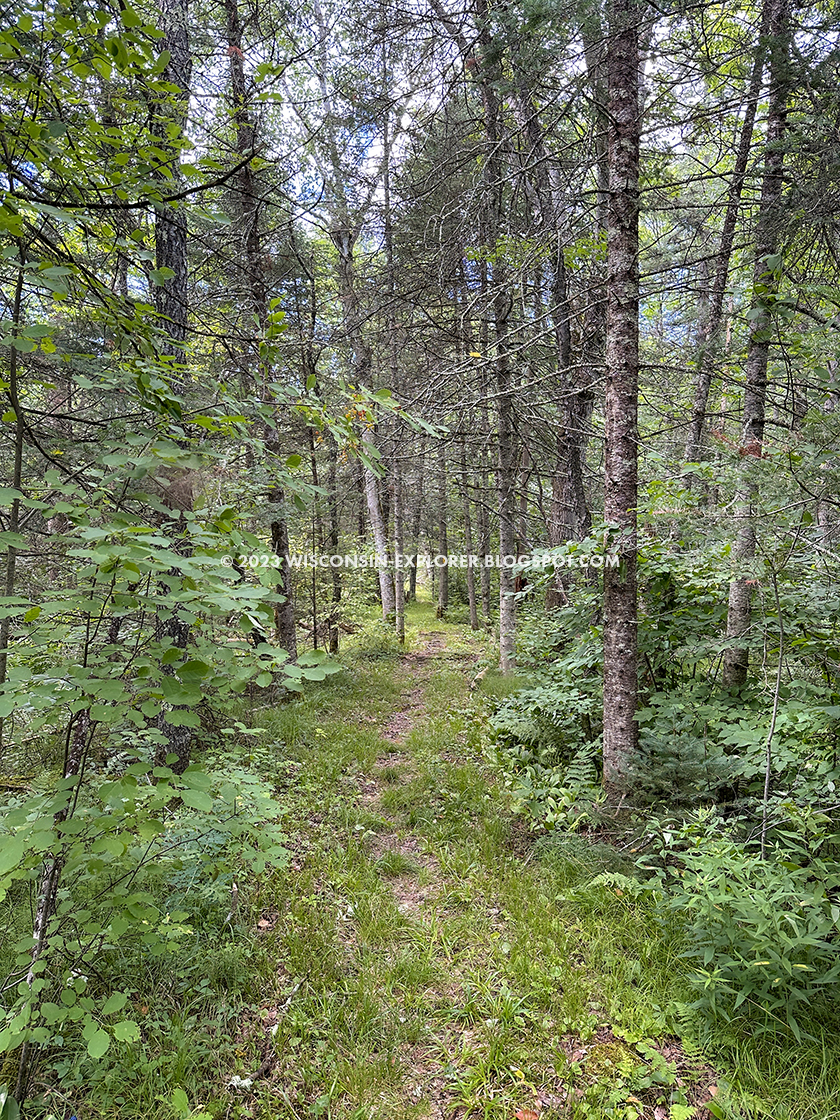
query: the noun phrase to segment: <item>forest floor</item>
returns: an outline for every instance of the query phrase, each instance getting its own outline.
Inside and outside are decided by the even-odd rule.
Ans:
[[[705,1120],[719,1087],[712,1069],[668,1031],[664,1009],[681,968],[653,919],[620,889],[579,892],[610,860],[578,837],[535,838],[508,810],[486,755],[486,697],[469,689],[485,650],[484,638],[434,620],[430,608],[415,607],[409,643],[402,653],[386,644],[357,655],[351,679],[314,691],[308,703],[283,706],[266,723],[286,744],[291,862],[284,873],[254,887],[252,903],[265,996],[241,1025],[241,1052],[262,1058],[256,1074],[246,1075],[236,1116],[389,1120],[517,1120],[607,1116],[661,1120]]]
[[[190,911],[191,931],[176,956],[129,964],[134,1004],[143,1040],[110,1053],[104,1062],[58,1065],[44,1097],[52,1120],[367,1120],[840,1120],[840,1053],[832,1041],[749,1035],[749,1022],[707,1029],[685,1002],[693,997],[685,981],[684,937],[628,880],[635,857],[590,837],[561,831],[536,835],[512,812],[493,757],[488,718],[497,699],[523,683],[494,675],[492,642],[461,624],[435,621],[430,604],[411,604],[407,645],[401,649],[385,626],[367,623],[341,653],[345,669],[284,702],[266,704],[259,689],[242,703],[240,727],[262,728],[207,756],[206,766],[245,766],[267,783],[285,812],[288,861],[243,875],[231,864],[221,876],[193,863],[180,873],[176,907]],[[230,914],[230,873],[240,878],[239,906]]]

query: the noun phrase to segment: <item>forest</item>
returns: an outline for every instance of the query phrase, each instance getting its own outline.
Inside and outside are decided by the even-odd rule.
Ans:
[[[39,0],[3,0],[0,27],[0,975],[0,1120],[840,1120],[840,10],[834,0]]]

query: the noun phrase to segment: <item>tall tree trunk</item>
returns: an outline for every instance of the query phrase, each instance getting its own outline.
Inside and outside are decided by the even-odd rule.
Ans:
[[[724,652],[723,683],[731,688],[741,687],[748,677],[749,651],[743,641],[749,633],[751,618],[751,588],[744,570],[754,558],[756,545],[753,505],[756,491],[750,470],[752,458],[761,457],[763,447],[772,304],[778,292],[778,262],[771,259],[777,254],[780,238],[784,151],[783,143],[786,126],[790,33],[788,0],[767,0],[769,8],[770,64],[768,110],[762,188],[756,234],[751,328],[746,361],[740,474],[735,501],[736,517],[739,527],[732,557],[740,571],[730,583],[726,635],[731,644]]]
[[[587,535],[591,524],[591,517],[586,498],[583,477],[588,422],[594,395],[586,377],[580,369],[571,371],[571,315],[567,286],[562,229],[563,198],[552,171],[550,158],[534,101],[524,74],[520,73],[517,79],[517,105],[520,127],[527,139],[530,169],[541,228],[551,239],[550,276],[550,309],[555,338],[561,420],[557,435],[557,460],[553,476],[552,526],[550,532],[554,544]],[[601,87],[599,48],[591,44],[586,49],[597,114],[605,119],[603,108],[598,109],[598,91]],[[566,598],[559,576],[554,587],[548,590],[547,605],[558,605]],[[597,155],[599,184],[606,164],[605,153]],[[607,194],[599,188],[599,211]],[[603,138],[596,143],[603,147]]]
[[[349,229],[346,223],[339,223],[331,231],[330,236],[337,250],[339,295],[342,304],[344,332],[352,347],[354,359],[354,373],[360,384],[369,385],[371,369],[371,353],[363,334],[356,290],[354,253],[357,231]],[[363,482],[368,515],[374,540],[375,551],[380,561],[378,575],[383,618],[393,617],[395,609],[394,583],[389,561],[390,551],[387,524],[383,511],[378,476],[370,465],[362,464]],[[378,456],[374,434],[371,430],[363,438],[363,448],[369,463],[376,463]]]
[[[488,0],[477,0],[476,7],[480,51],[480,83],[485,135],[485,241],[493,259],[490,292],[490,312],[495,350],[495,367],[498,441],[496,480],[499,509],[499,609],[500,670],[507,675],[515,669],[516,614],[515,583],[510,563],[516,552],[516,475],[518,455],[514,407],[514,385],[509,356],[509,318],[513,303],[504,252],[499,250],[503,209],[504,178],[499,156],[501,137],[500,110],[497,91],[501,78],[499,61],[490,28]]]
[[[420,545],[425,482],[425,437],[421,432],[419,448],[419,458],[418,477],[415,492],[415,501],[413,507],[413,516],[411,526],[411,537],[412,557],[409,575],[409,601],[416,601],[417,568]]]
[[[248,86],[245,73],[242,28],[238,0],[224,0],[230,76],[230,99],[236,151],[241,163],[235,179],[235,189],[232,196],[232,208],[238,215],[235,230],[239,243],[238,259],[242,261],[248,294],[245,321],[246,338],[241,351],[240,382],[244,393],[254,390],[253,370],[261,370],[260,341],[268,327],[268,286],[263,248],[262,225],[263,200],[250,156],[255,155],[256,131],[248,101]],[[270,525],[272,547],[280,562],[276,590],[286,601],[275,609],[275,628],[278,644],[287,651],[292,661],[298,656],[287,526],[282,490],[271,488],[268,499],[275,504],[275,512]],[[304,382],[312,364],[311,354],[304,345]],[[252,340],[250,324],[256,322],[259,335]],[[257,393],[262,392],[262,385],[256,385]]]
[[[489,484],[488,446],[490,428],[486,394],[482,396],[481,404],[482,426],[482,443],[480,455],[480,498],[477,504],[477,525],[479,552],[482,558],[480,570],[480,587],[483,624],[488,633],[492,626],[492,601],[491,570],[484,558],[489,557],[491,544],[490,535],[490,527],[487,502],[490,489]],[[486,333],[486,319],[482,324],[482,330]],[[487,341],[485,336],[483,343],[485,354]]]
[[[475,580],[475,571],[472,561],[474,549],[470,503],[470,491],[467,467],[465,439],[461,438],[461,479],[463,492],[464,512],[464,545],[468,560],[466,575],[467,592],[471,629],[476,632],[479,628]]]
[[[395,604],[395,626],[398,642],[402,645],[405,641],[405,574],[403,566],[404,546],[402,468],[398,459],[394,464],[393,474],[394,494],[393,508],[394,526],[394,551],[395,555],[394,576]]]
[[[328,539],[330,553],[337,556],[339,547],[339,519],[337,473],[338,449],[334,437],[330,436],[330,443],[328,463],[328,520],[329,524]],[[329,633],[329,653],[337,653],[339,649],[339,637],[338,618],[342,596],[342,586],[341,569],[331,564],[332,598]]]
[[[604,521],[616,526],[620,567],[604,569],[604,663],[603,782],[609,798],[619,797],[624,774],[636,749],[637,727],[634,719],[637,696],[637,597],[636,572],[639,325],[638,253],[639,243],[639,149],[640,143],[638,26],[642,9],[639,0],[611,0],[607,46],[609,198],[607,284]]]
[[[169,129],[177,129],[176,137],[183,135],[187,121],[192,71],[192,58],[189,39],[189,0],[158,0],[161,28],[164,33],[160,46],[170,54],[161,79],[175,88],[156,107],[154,125],[161,149],[168,154],[169,187],[182,185],[179,148]],[[160,205],[156,212],[155,228],[156,267],[170,269],[173,274],[154,289],[155,308],[167,335],[160,352],[177,361],[184,361],[188,326],[188,297],[187,220],[184,205],[178,203]],[[167,742],[157,750],[159,762],[167,755],[174,755],[173,769],[180,774],[189,765],[192,736],[191,728],[170,723],[162,711],[158,718],[158,727]],[[164,502],[173,512],[191,510],[193,482],[189,471],[163,471]],[[158,637],[170,639],[174,647],[187,650],[191,625],[181,617],[176,606],[158,624]],[[171,665],[163,668],[167,676],[175,673]],[[178,547],[182,551],[188,547],[183,540]],[[179,374],[175,380],[182,386],[182,378]],[[177,569],[169,574],[178,579]],[[164,583],[162,592],[169,591]]]
[[[283,507],[284,495],[278,491],[273,491],[272,498],[280,508],[280,515],[271,522],[271,538],[273,551],[280,561],[278,572],[277,590],[283,601],[275,607],[275,630],[277,642],[288,654],[290,662],[297,659],[297,639],[295,625],[294,599],[289,554],[289,542],[287,522]]]
[[[699,341],[691,422],[685,453],[687,462],[698,462],[702,454],[703,435],[716,353],[719,346],[725,294],[742,192],[747,175],[757,108],[763,82],[763,73],[766,56],[769,22],[773,0],[766,0],[762,8],[762,13],[743,119],[733,168],[727,192],[727,199],[719,245],[714,264],[714,281]]]
[[[493,41],[488,0],[475,0],[478,58],[456,22],[447,14],[439,0],[431,0],[432,7],[456,43],[468,72],[476,77],[481,97],[484,132],[484,201],[482,219],[482,240],[492,261],[492,275],[486,258],[481,261],[482,296],[485,304],[484,320],[491,322],[495,350],[494,367],[498,433],[498,450],[496,468],[496,486],[499,509],[499,598],[500,668],[505,674],[515,669],[516,612],[514,594],[514,579],[509,564],[516,548],[516,480],[517,446],[514,406],[515,387],[510,366],[508,321],[513,304],[504,252],[500,248],[505,176],[500,161],[502,130],[498,91],[503,81],[500,55]]]
[[[601,16],[601,5],[583,1],[579,23],[588,80],[592,97],[593,118],[592,122],[593,140],[592,147],[595,163],[596,190],[595,231],[601,233],[607,231],[609,204],[608,132],[609,128],[607,61],[605,50],[606,38],[604,34]]]
[[[8,359],[9,376],[8,391],[9,402],[14,417],[13,462],[11,484],[15,491],[21,492],[23,477],[24,422],[19,395],[19,358],[17,349],[12,345]],[[24,276],[24,255],[21,247],[18,275],[15,286],[12,309],[11,335],[14,339],[20,333]],[[8,670],[8,653],[12,616],[5,611],[0,623],[0,685],[5,684]],[[6,549],[3,588],[7,599],[14,595],[15,588],[18,548],[10,542]],[[21,499],[13,497],[7,525],[11,540],[20,530]],[[0,758],[3,752],[3,735],[5,727],[5,718],[0,718]]]
[[[169,60],[160,78],[175,87],[175,92],[164,94],[156,109],[154,125],[161,147],[168,155],[168,168],[172,177],[166,180],[170,189],[182,186],[179,152],[169,133],[169,126],[174,125],[182,134],[186,124],[192,75],[192,58],[189,39],[189,0],[158,0],[161,28],[164,33],[160,47],[169,53]],[[169,339],[163,351],[176,357],[182,356],[187,334],[188,305],[187,222],[184,204],[160,204],[156,212],[155,228],[156,267],[171,269],[173,275],[154,288],[155,307]]]
[[[441,438],[438,447],[438,554],[447,556],[449,547],[448,540],[448,516],[446,450],[444,442]],[[438,600],[436,610],[436,616],[439,620],[444,618],[449,604],[449,574],[448,563],[438,568]]]
[[[383,127],[383,175],[384,239],[386,260],[387,302],[385,312],[388,354],[392,390],[398,399],[401,395],[401,379],[398,346],[396,308],[397,301],[391,199],[391,127],[390,110],[386,109]],[[394,453],[392,465],[394,544],[393,586],[394,592],[395,627],[398,642],[402,645],[405,641],[405,575],[403,565],[404,544],[402,466],[401,457],[403,428],[400,418],[395,418]],[[382,79],[383,99],[387,99],[390,89],[387,41],[382,42]]]

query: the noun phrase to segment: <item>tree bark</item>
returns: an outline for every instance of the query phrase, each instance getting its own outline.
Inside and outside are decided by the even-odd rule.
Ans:
[[[393,510],[394,520],[394,551],[395,555],[394,578],[395,602],[395,626],[397,638],[400,645],[405,644],[405,573],[402,565],[404,550],[402,472],[400,462],[395,462],[393,472],[394,494]]]
[[[744,118],[741,126],[735,161],[727,193],[726,209],[714,266],[714,280],[698,349],[694,397],[690,429],[684,456],[688,462],[698,462],[702,454],[703,436],[715,358],[719,344],[723,315],[723,306],[741,198],[747,174],[757,108],[763,82],[763,74],[767,48],[767,36],[773,0],[768,0],[763,5],[759,33],[747,95]],[[689,488],[692,476],[688,477]]]
[[[176,87],[176,92],[164,95],[166,100],[159,103],[155,116],[155,126],[162,149],[168,153],[171,178],[167,180],[170,191],[174,183],[176,191],[183,181],[180,169],[179,150],[169,135],[168,126],[173,123],[182,134],[187,121],[192,70],[192,58],[189,39],[189,0],[158,0],[161,29],[165,32],[160,46],[170,57],[161,77],[163,81]],[[187,219],[184,204],[160,204],[156,212],[155,231],[156,267],[171,269],[174,274],[155,287],[154,295],[156,311],[168,336],[163,352],[176,357],[182,356],[187,334],[188,308]]]
[[[444,556],[448,555],[448,514],[447,491],[447,475],[445,445],[441,438],[438,447],[438,553]],[[449,606],[449,576],[448,563],[438,568],[438,600],[436,610],[436,618],[443,619]]]
[[[409,601],[416,601],[417,568],[420,544],[425,481],[425,437],[421,432],[419,450],[419,460],[418,475],[411,527],[411,537],[412,557],[409,575]]]
[[[371,369],[371,356],[369,347],[363,335],[356,290],[354,251],[357,233],[340,221],[329,233],[337,250],[339,296],[342,304],[344,332],[353,349],[354,373],[360,384],[369,385]],[[376,553],[381,562],[378,568],[378,576],[383,618],[386,619],[394,615],[395,604],[393,575],[389,565],[390,547],[386,520],[383,512],[378,478],[373,469],[362,463],[364,492]],[[362,445],[369,462],[376,462],[378,456],[374,433],[370,430],[363,438]]]
[[[733,551],[733,558],[740,573],[730,582],[726,634],[730,644],[724,652],[723,683],[730,688],[739,688],[747,681],[749,652],[745,641],[751,625],[751,587],[744,570],[754,558],[756,545],[753,505],[756,489],[751,470],[751,460],[762,456],[764,433],[772,304],[778,292],[778,262],[772,262],[780,242],[781,209],[783,190],[784,138],[786,127],[790,31],[788,0],[768,0],[769,55],[770,59],[768,114],[761,196],[756,234],[751,328],[746,361],[740,475],[735,500],[736,518],[739,528]]]
[[[514,410],[514,383],[509,360],[509,317],[513,304],[504,252],[500,246],[504,181],[499,155],[501,139],[500,109],[497,90],[502,78],[489,23],[488,0],[477,0],[478,40],[481,51],[479,82],[483,109],[485,138],[485,242],[493,257],[489,298],[495,350],[495,368],[498,438],[496,481],[499,510],[499,606],[500,669],[506,675],[515,669],[516,614],[515,583],[510,563],[516,552],[516,475],[518,455]]]
[[[338,450],[334,437],[330,436],[330,443],[328,464],[328,519],[329,525],[328,536],[329,548],[332,555],[337,555],[339,547],[339,519],[337,474]],[[342,586],[341,569],[331,564],[332,600],[329,633],[329,653],[339,652],[339,638],[338,617],[342,595]]]
[[[638,27],[642,5],[636,0],[611,0],[607,47],[609,200],[608,225],[604,502],[606,522],[615,527],[621,566],[604,570],[604,657],[603,782],[610,800],[619,798],[626,770],[636,748],[637,726],[634,719],[637,697],[637,598],[636,571],[639,324],[638,254],[639,242],[639,152],[640,140]]]
[[[297,659],[297,638],[295,626],[294,598],[289,555],[289,543],[287,523],[282,507],[283,497],[282,493],[276,493],[271,495],[281,508],[281,514],[271,522],[272,549],[281,562],[278,571],[277,590],[284,600],[275,607],[275,632],[278,643],[288,654],[289,662]]]
[[[481,98],[484,133],[484,197],[482,219],[482,240],[492,261],[492,273],[485,258],[481,260],[482,296],[485,304],[484,321],[492,326],[495,353],[492,365],[495,378],[498,436],[496,487],[499,510],[499,602],[500,668],[503,673],[512,672],[515,667],[516,612],[514,579],[509,564],[516,547],[516,486],[517,444],[514,407],[514,383],[510,367],[508,322],[513,303],[504,251],[500,243],[505,178],[500,159],[502,128],[498,91],[504,80],[498,51],[492,35],[488,0],[475,0],[478,59],[455,21],[449,17],[439,0],[431,0],[432,6],[460,51],[466,70],[476,78]]]
[[[466,575],[467,592],[471,630],[476,631],[480,628],[478,616],[475,580],[475,570],[472,563],[474,548],[470,503],[470,493],[467,467],[465,442],[462,437],[461,444],[461,473],[464,508],[464,545],[468,560]]]
[[[9,404],[14,415],[13,463],[11,485],[19,493],[22,485],[24,438],[24,423],[19,395],[19,359],[17,350],[13,345],[9,352]],[[20,267],[13,295],[11,334],[14,339],[20,332],[24,275],[24,256],[21,248],[19,263]],[[0,622],[0,686],[7,681],[8,653],[12,616],[6,612]],[[4,568],[4,596],[9,597],[14,595],[18,549],[13,543],[7,545]],[[17,534],[20,527],[20,498],[13,497],[8,522],[8,533]],[[0,758],[3,751],[3,736],[5,728],[5,718],[0,718]]]

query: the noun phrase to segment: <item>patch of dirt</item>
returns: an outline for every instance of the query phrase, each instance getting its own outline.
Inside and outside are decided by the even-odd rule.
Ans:
[[[426,1117],[430,1120],[459,1120],[463,1115],[463,1109],[453,1107],[450,1088],[442,1071],[440,1054],[420,1044],[407,1045],[403,1049],[402,1058],[406,1073],[402,1088],[404,1097],[413,1105],[423,1102],[427,1108]]]
[[[417,838],[411,835],[399,837],[392,833],[379,835],[372,842],[370,850],[372,858],[379,860],[392,851],[411,861],[417,870],[404,872],[388,878],[399,912],[415,919],[420,919],[425,906],[440,899],[441,884],[437,859],[422,847]],[[425,882],[421,884],[416,873],[421,870],[426,871]]]
[[[391,767],[406,767],[410,766],[412,760],[409,756],[399,751],[391,751],[383,754],[378,757],[374,766],[374,772],[381,771]]]
[[[387,832],[373,837],[370,843],[370,856],[378,861],[391,852],[401,855],[415,867],[416,871],[399,872],[388,879],[398,908],[404,915],[420,920],[424,906],[440,896],[439,870],[436,858],[422,848],[417,837]],[[382,731],[382,737],[396,748],[410,733],[423,709],[425,684],[432,672],[425,670],[426,663],[437,659],[445,646],[445,633],[438,631],[421,632],[422,649],[407,654],[402,661],[413,684],[403,695],[401,708],[390,717]],[[359,801],[369,809],[375,806],[385,785],[393,785],[413,774],[412,758],[398,749],[392,749],[379,756],[369,776],[359,780]],[[417,872],[425,871],[421,885]]]
[[[418,686],[410,691],[406,698],[408,702],[405,707],[392,715],[382,731],[382,737],[390,742],[398,743],[404,740],[413,728],[417,715],[421,711],[424,688]]]
[[[433,885],[421,886],[415,875],[407,874],[391,880],[392,892],[399,911],[405,916],[418,920],[422,919],[422,910],[429,901],[434,901],[437,897],[437,888]]]
[[[424,642],[423,648],[406,654],[401,661],[408,674],[417,682],[404,694],[402,707],[390,717],[382,730],[382,737],[390,742],[399,743],[409,734],[423,708],[424,684],[430,674],[422,671],[428,662],[438,659],[441,652],[445,647],[445,634],[441,632],[421,632],[419,636]]]
[[[369,809],[373,807],[378,801],[381,793],[381,786],[380,782],[373,778],[366,778],[360,777],[354,781],[359,790],[359,800],[362,805]]]

